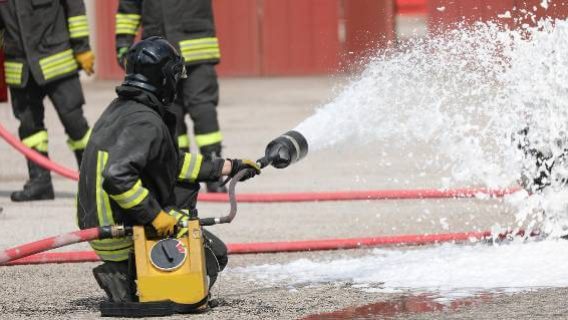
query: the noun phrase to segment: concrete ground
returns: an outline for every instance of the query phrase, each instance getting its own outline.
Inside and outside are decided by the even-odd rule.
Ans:
[[[402,201],[376,201],[276,204],[240,204],[237,219],[230,225],[213,227],[212,231],[229,243],[355,237],[399,234],[453,232],[490,229],[494,224],[513,225],[513,210],[499,200],[406,200]],[[273,138],[292,128],[331,98],[346,80],[339,77],[314,77],[310,78],[263,78],[225,79],[221,80],[222,98],[219,114],[225,140],[224,156],[256,158],[262,155],[266,144]],[[293,290],[287,287],[262,288],[231,273],[230,268],[267,263],[286,262],[303,257],[309,258],[362,255],[366,250],[235,256],[230,258],[229,270],[223,274],[213,293],[222,304],[206,315],[191,316],[196,319],[290,319],[383,301],[399,301],[413,293],[372,293],[362,292],[346,283],[333,283],[310,286]],[[390,152],[387,159],[379,159],[381,143],[361,147],[343,147],[311,154],[302,162],[285,170],[266,169],[258,178],[238,186],[238,192],[284,192],[423,188],[441,187],[441,177],[448,173],[441,168],[421,175],[415,173],[418,159],[409,159],[405,153]],[[94,319],[99,317],[97,307],[103,296],[90,273],[95,263],[10,267],[0,267],[0,319]],[[5,143],[0,143],[0,227],[0,249],[58,234],[75,230],[74,205],[75,182],[54,176],[57,200],[29,203],[12,203],[9,199],[10,192],[21,187],[26,178],[25,160]],[[446,318],[461,319],[465,318],[488,319],[504,318],[545,319],[566,317],[565,289],[546,289],[511,295],[496,296],[489,300],[457,309],[425,313],[397,312],[392,317],[424,319]],[[50,153],[54,161],[75,168],[74,158],[65,145],[66,137],[52,107],[47,106],[46,124],[50,135]],[[91,125],[113,97],[114,82],[85,82],[86,100],[85,113]],[[0,109],[1,122],[13,133],[17,133],[17,123],[8,104],[1,104]],[[200,216],[220,215],[228,209],[225,204],[200,203]],[[424,145],[409,145],[413,152],[424,160],[436,152]],[[89,247],[83,244],[60,250],[81,250]],[[358,317],[367,320],[380,316]]]

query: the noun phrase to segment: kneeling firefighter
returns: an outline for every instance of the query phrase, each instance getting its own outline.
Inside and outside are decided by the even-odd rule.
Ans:
[[[181,237],[188,229],[175,227],[179,221],[188,218],[187,212],[196,215],[196,198],[200,181],[217,181],[223,176],[233,177],[240,170],[249,169],[241,181],[251,178],[260,173],[260,169],[253,161],[236,159],[230,160],[220,159],[204,160],[201,155],[194,155],[179,151],[176,142],[176,117],[167,107],[175,100],[178,81],[186,76],[183,58],[170,43],[160,37],[150,37],[134,45],[128,52],[126,58],[126,75],[122,84],[116,89],[118,96],[107,108],[94,126],[81,166],[78,193],[78,221],[81,229],[111,225],[146,225],[160,237],[174,236]],[[133,240],[128,237],[114,239],[97,240],[89,243],[104,262],[93,270],[95,278],[111,302],[137,302],[135,280],[136,274],[133,270]],[[223,242],[212,234],[204,230],[205,262],[211,288],[218,274],[227,264],[227,249]]]

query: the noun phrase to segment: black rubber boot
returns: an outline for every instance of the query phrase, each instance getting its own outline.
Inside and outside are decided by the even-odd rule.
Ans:
[[[205,146],[200,148],[200,153],[203,155],[204,159],[213,159],[221,157],[221,143]],[[211,182],[206,182],[206,189],[208,193],[227,193],[228,191],[226,187],[221,185],[223,181],[223,178],[221,178],[217,181]]]
[[[93,273],[98,284],[106,292],[109,302],[138,302],[135,294],[136,290],[136,286],[133,278],[129,271],[130,268],[128,260],[119,262],[107,261],[93,269]]]
[[[50,172],[31,161],[27,159],[28,163],[29,179],[25,184],[22,191],[16,191],[11,194],[11,200],[15,202],[19,202],[39,200],[50,200],[54,199],[54,192]]]

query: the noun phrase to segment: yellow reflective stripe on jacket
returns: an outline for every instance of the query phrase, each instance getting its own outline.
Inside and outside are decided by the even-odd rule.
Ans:
[[[36,150],[42,152],[47,152],[48,150],[48,135],[47,131],[43,130],[36,133],[23,139],[22,142],[24,145],[28,147]]]
[[[207,38],[194,39],[181,41],[179,43],[181,52],[186,62],[214,59],[220,59],[220,51],[217,37],[209,37]]]
[[[133,249],[133,242],[127,247],[120,249],[103,250],[95,248],[98,245],[93,242],[95,241],[91,241],[90,244],[93,249],[98,256],[104,261],[116,261],[114,262],[124,261],[128,259],[130,254]],[[108,239],[111,240],[121,240],[120,238],[118,239]]]
[[[111,206],[110,205],[110,201],[108,195],[104,190],[102,186],[103,184],[103,178],[102,174],[105,168],[106,164],[108,160],[108,153],[103,151],[99,151],[97,155],[96,182],[96,200],[98,219],[100,226],[104,226],[115,225]]]
[[[189,153],[185,153],[183,162],[178,179],[181,180],[186,180],[192,182],[196,180],[202,165],[203,157],[201,154],[193,155]]]
[[[200,147],[206,146],[222,142],[223,137],[220,131],[219,131],[207,134],[196,135],[195,138],[197,145]]]
[[[103,181],[104,180],[102,174],[106,166],[108,159],[108,153],[104,151],[99,151],[97,155],[96,184],[96,196],[97,210],[99,225],[102,226],[115,225],[111,207],[109,197],[102,187]],[[133,247],[133,240],[129,237],[125,237],[123,238],[97,240],[91,241],[90,244],[98,256],[105,261],[123,261],[128,259]],[[89,131],[86,136],[90,134]]]
[[[168,213],[169,214],[176,218],[176,220],[179,224],[180,221],[188,221],[190,216],[186,213],[171,209]],[[186,227],[182,227],[184,228],[178,228],[176,236],[176,238],[179,238],[183,236],[188,232],[188,228]]]
[[[6,83],[10,85],[20,85],[22,81],[22,79],[23,63],[11,61],[5,61],[4,64],[5,75],[6,79]]]
[[[182,135],[178,136],[178,147],[181,148],[188,148],[189,146],[189,138],[187,134]]]
[[[81,150],[85,149],[91,134],[92,129],[89,129],[85,135],[79,140],[74,140],[70,139],[67,141],[68,147],[73,151]]]
[[[96,250],[107,251],[117,250],[121,250],[129,248],[133,245],[133,241],[131,237],[124,237],[120,238],[116,238],[99,240],[94,240],[90,242],[91,247]]]
[[[182,53],[183,56],[186,62],[190,62],[206,60],[215,59],[220,59],[220,54],[218,50],[202,50],[204,51],[186,53]]]
[[[48,80],[64,74],[73,72],[77,70],[77,63],[74,58],[72,49],[68,49],[68,50],[55,54],[45,58],[40,59],[39,63],[45,80]]]
[[[123,193],[116,195],[110,195],[111,199],[113,199],[120,206],[125,209],[129,209],[139,204],[148,196],[149,192],[147,189],[142,186],[142,181],[139,179],[134,185],[134,186],[127,191]]]
[[[141,16],[137,14],[125,14],[119,13],[115,15],[116,21],[116,34],[120,34],[135,35],[137,32],[138,27],[140,23]]]
[[[79,38],[84,37],[89,35],[89,29],[87,17],[86,15],[82,15],[78,16],[68,17],[68,28],[69,30],[70,38]]]

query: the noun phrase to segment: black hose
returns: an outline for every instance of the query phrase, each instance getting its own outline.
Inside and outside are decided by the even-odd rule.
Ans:
[[[222,217],[216,218],[212,217],[200,219],[200,225],[205,226],[209,226],[217,224],[222,224],[229,223],[235,218],[237,211],[237,202],[235,188],[236,190],[236,184],[248,173],[247,171],[253,169],[245,169],[240,171],[233,177],[231,179],[229,183],[228,193],[230,205],[230,210],[228,215]]]

